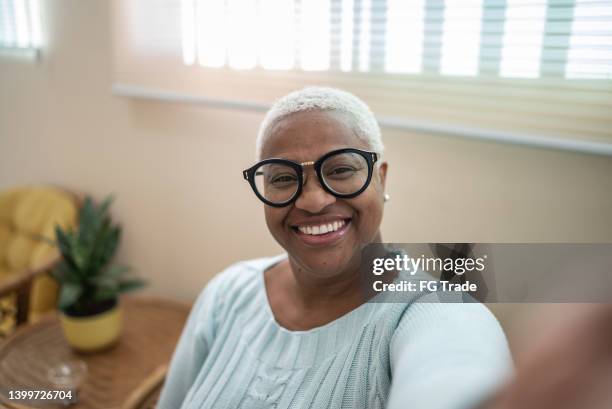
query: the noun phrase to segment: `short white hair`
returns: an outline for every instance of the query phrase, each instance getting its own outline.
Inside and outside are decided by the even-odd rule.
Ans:
[[[379,125],[374,115],[366,103],[351,93],[330,87],[307,87],[300,90],[292,92],[277,100],[267,112],[260,126],[256,141],[256,154],[257,160],[261,160],[262,149],[269,135],[270,128],[281,119],[289,115],[300,112],[318,110],[323,111],[338,112],[345,115],[358,138],[366,143],[371,150],[381,155],[384,149]]]

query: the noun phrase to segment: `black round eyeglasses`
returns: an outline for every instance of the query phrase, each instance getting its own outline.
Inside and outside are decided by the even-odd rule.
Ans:
[[[275,207],[284,207],[295,201],[300,195],[304,182],[304,170],[306,166],[313,166],[321,185],[324,190],[338,198],[352,198],[363,192],[368,186],[371,181],[374,163],[379,159],[376,153],[353,148],[344,148],[329,152],[324,155],[314,162],[305,162],[299,163],[285,159],[277,158],[266,159],[243,171],[243,177],[248,181],[257,197],[266,204]]]

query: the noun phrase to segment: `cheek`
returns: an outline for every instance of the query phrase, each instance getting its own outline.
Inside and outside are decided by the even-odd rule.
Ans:
[[[371,240],[377,233],[381,223],[383,214],[383,206],[382,202],[378,197],[377,192],[366,197],[360,198],[359,202],[355,203],[360,215],[359,228],[361,236],[367,241]]]
[[[287,210],[280,208],[274,208],[266,205],[264,209],[266,224],[272,236],[278,240],[284,233],[284,226],[283,222],[286,216]]]

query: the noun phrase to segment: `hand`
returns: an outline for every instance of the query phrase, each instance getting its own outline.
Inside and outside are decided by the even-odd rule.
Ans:
[[[542,337],[526,350],[525,354],[517,358],[517,370],[514,378],[494,399],[483,406],[489,409],[602,409],[612,408],[612,305],[571,305],[570,308],[579,310],[573,317],[553,326],[544,332]]]

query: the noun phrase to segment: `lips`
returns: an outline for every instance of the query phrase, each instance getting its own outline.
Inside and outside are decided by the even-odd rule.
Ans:
[[[318,246],[331,244],[339,240],[346,234],[350,227],[352,219],[350,218],[334,218],[332,219],[312,221],[294,224],[292,229],[299,239],[304,243],[308,245],[316,245]]]

